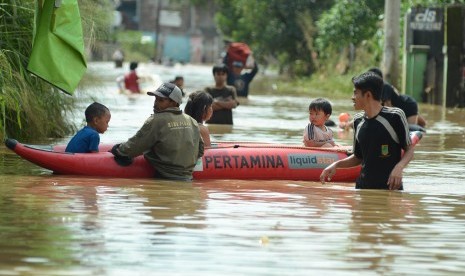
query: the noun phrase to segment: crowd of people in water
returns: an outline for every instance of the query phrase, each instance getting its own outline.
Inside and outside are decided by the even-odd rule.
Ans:
[[[115,161],[122,166],[130,166],[133,158],[143,154],[145,158],[156,170],[156,177],[180,180],[190,180],[197,161],[211,145],[210,133],[207,124],[233,124],[233,109],[239,106],[239,97],[248,97],[249,85],[258,71],[258,64],[253,60],[230,60],[230,56],[226,55],[221,64],[213,65],[212,70],[214,84],[188,94],[184,90],[184,76],[177,76],[171,81],[164,83],[154,91],[146,92],[150,96],[154,96],[153,113],[144,123],[134,136],[122,143],[115,145],[111,151],[115,157]],[[395,190],[402,189],[402,178],[403,170],[413,157],[413,148],[409,133],[413,125],[424,131],[426,121],[418,113],[418,103],[412,98],[400,93],[390,84],[383,80],[383,74],[379,68],[372,68],[353,78],[353,94],[351,98],[357,112],[353,117],[348,113],[340,113],[339,118],[339,128],[354,130],[353,154],[326,167],[321,174],[321,182],[330,181],[338,168],[346,168],[361,165],[361,172],[356,181],[356,188],[390,189]],[[109,108],[99,103],[93,103],[85,109],[86,126],[71,139],[66,149],[67,152],[89,153],[98,152],[99,136],[107,130],[111,115]],[[303,131],[302,140],[304,146],[331,148],[340,146],[334,142],[332,129],[328,125],[332,111],[331,101],[324,98],[318,98],[311,101],[308,108],[309,120]],[[138,64],[132,61],[129,65],[129,72],[116,80],[121,91],[126,89],[130,93],[141,93],[137,71]],[[179,109],[186,95],[188,100],[183,110]]]

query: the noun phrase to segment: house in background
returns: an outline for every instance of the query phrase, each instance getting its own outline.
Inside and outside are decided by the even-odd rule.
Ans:
[[[153,0],[120,0],[115,2],[116,10],[119,14],[116,27],[123,30],[137,30],[145,33],[145,38],[154,40],[156,47],[154,51],[154,58],[158,61],[167,60],[175,62],[194,63],[214,63],[219,59],[223,46],[222,37],[215,25],[214,18],[216,7],[213,0],[206,0],[204,5],[195,5],[187,1]]]
[[[465,4],[451,4],[444,7],[427,7],[417,6],[410,9],[405,16],[405,35],[403,69],[403,91],[418,101],[448,107],[465,107]]]

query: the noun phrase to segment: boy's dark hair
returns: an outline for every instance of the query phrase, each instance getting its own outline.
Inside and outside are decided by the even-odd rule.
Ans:
[[[228,68],[226,64],[216,64],[218,65],[214,65],[212,71],[214,76],[216,72],[225,72],[226,74],[230,73],[228,72]]]
[[[207,108],[208,107],[213,104],[213,99],[211,95],[203,90],[199,90],[194,92],[189,95],[189,98],[184,110],[184,113],[190,116],[195,119],[198,123],[202,123],[202,119],[203,115]]]
[[[180,80],[184,80],[183,76],[178,75],[177,77],[176,75],[173,81],[174,82]]]
[[[309,106],[309,110],[323,110],[324,113],[327,114],[331,115],[332,113],[332,108],[331,103],[327,100],[323,98],[318,98],[312,101],[311,102]]]
[[[98,103],[99,102],[94,102],[87,107],[85,111],[86,122],[92,122],[92,120],[96,117],[100,117],[104,115],[105,115],[106,112],[110,112],[108,108],[102,104]]]
[[[369,69],[368,72],[372,72],[379,76],[379,77],[383,78],[383,74],[381,70],[380,69],[376,67],[373,67]]]
[[[361,90],[364,95],[367,91],[371,91],[372,94],[374,99],[379,101],[381,98],[381,96],[383,88],[384,81],[383,80],[380,76],[373,72],[368,71],[352,78],[352,82],[355,88]]]
[[[136,62],[130,62],[129,68],[131,69],[129,70],[134,70],[138,67],[138,63]]]

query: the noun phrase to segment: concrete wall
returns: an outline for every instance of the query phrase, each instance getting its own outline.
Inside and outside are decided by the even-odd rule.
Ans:
[[[163,60],[172,59],[176,61],[180,61],[194,63],[216,63],[222,50],[222,37],[218,32],[214,22],[214,17],[216,10],[215,5],[213,0],[208,0],[206,5],[198,6],[194,6],[186,1],[154,0],[122,0],[127,7],[135,7],[136,11],[127,11],[128,14],[136,15],[133,21],[135,21],[137,30],[154,33],[160,44],[157,46],[158,58]]]

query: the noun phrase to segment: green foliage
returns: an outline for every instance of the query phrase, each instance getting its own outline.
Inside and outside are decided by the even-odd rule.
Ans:
[[[343,48],[347,47],[351,44],[358,45],[363,41],[372,38],[381,26],[378,25],[379,17],[383,12],[384,5],[383,1],[369,0],[351,1],[353,0],[338,0],[334,6],[323,14],[317,23],[318,31],[318,37],[316,40],[316,45],[321,57],[328,57]]]
[[[311,0],[296,0],[292,1],[270,0],[258,0],[254,1],[240,0],[235,1],[217,0],[220,12],[215,16],[219,27],[225,36],[233,40],[245,42],[250,45],[254,52],[254,56],[261,62],[266,64],[268,60],[278,60],[282,70],[285,69],[291,74],[298,72],[305,75],[311,74],[313,69],[313,65],[311,50],[313,48],[312,41],[307,39],[312,36],[312,33],[305,35],[302,26],[309,26],[309,22],[304,20],[306,17],[310,18],[310,24],[314,20],[318,19],[320,13],[331,6],[333,1],[322,1],[318,2]]]
[[[32,49],[32,36],[34,13],[34,1],[26,0],[1,0],[0,5],[0,128],[2,138],[11,137],[27,140],[39,140],[52,137],[63,137],[75,129],[69,122],[67,116],[74,108],[75,99],[58,91],[47,83],[32,75],[26,70],[28,59]],[[85,18],[96,18],[104,13],[96,7],[104,7],[108,1],[82,0],[79,7],[88,10]],[[85,34],[94,34],[87,37],[88,44],[93,39],[89,37],[103,33],[104,28],[103,24],[84,20],[83,28]],[[103,21],[103,16],[98,19]]]
[[[32,33],[33,5],[32,1],[11,1],[0,6],[0,19],[1,46],[0,53],[0,88],[1,131],[4,137],[9,136],[25,138],[38,137],[43,137],[53,133],[62,135],[66,128],[60,112],[60,116],[54,116],[52,103],[66,106],[64,96],[56,93],[54,98],[50,97],[52,93],[50,87],[28,73],[26,69],[29,54],[31,50]]]
[[[216,16],[217,24],[225,37],[235,41],[240,41],[248,43],[254,51],[254,56],[263,64],[274,62],[279,64],[281,72],[286,72],[290,75],[303,76],[309,75],[318,70],[330,70],[341,63],[341,59],[349,57],[340,57],[341,53],[348,54],[347,49],[352,45],[358,54],[355,60],[355,64],[360,63],[360,54],[368,64],[379,64],[382,57],[384,33],[383,34],[384,1],[374,0],[344,0],[324,1],[302,0],[285,1],[277,0],[257,0],[253,1],[241,0],[232,1],[224,0],[217,0],[219,12]],[[411,0],[402,2],[403,14],[407,7],[414,5],[441,6],[452,3],[463,3],[465,0],[456,1],[436,0]],[[360,50],[367,51],[368,55],[364,55]]]
[[[100,47],[99,41],[105,40],[109,37],[111,28],[111,23],[113,19],[113,13],[108,11],[113,11],[113,7],[109,1],[105,0],[78,0],[79,5],[82,25],[85,42],[85,44],[91,47]]]
[[[335,75],[314,74],[310,77],[294,78],[291,80],[284,77],[275,77],[261,76],[252,82],[251,87],[254,91],[261,91],[261,93],[265,93],[279,95],[279,94],[286,95],[284,94],[301,95],[310,95],[313,97],[327,97],[331,98],[333,97],[338,98],[347,97],[352,91],[353,87],[351,81],[352,75]]]
[[[125,59],[132,61],[144,62],[154,56],[155,48],[155,44],[153,41],[149,42],[147,41],[143,42],[143,32],[126,30],[127,31],[120,31],[116,33],[116,38],[125,54]]]

